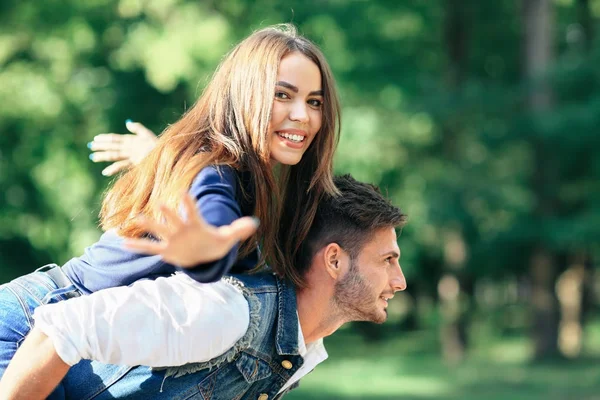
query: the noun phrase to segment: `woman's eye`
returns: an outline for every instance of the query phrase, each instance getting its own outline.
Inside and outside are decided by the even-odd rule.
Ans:
[[[316,99],[312,99],[308,101],[309,104],[314,107],[319,108],[323,105],[323,101]]]
[[[276,99],[277,98],[284,99],[290,99],[290,97],[285,92],[277,91],[275,94]]]

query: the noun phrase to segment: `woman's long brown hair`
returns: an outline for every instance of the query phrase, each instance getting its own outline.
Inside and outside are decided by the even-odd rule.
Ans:
[[[159,205],[163,204],[176,209],[184,192],[188,190],[198,172],[208,165],[229,165],[237,170],[250,172],[252,179],[251,187],[255,205],[254,213],[261,221],[260,229],[254,236],[243,243],[238,257],[245,257],[260,241],[261,245],[261,258],[258,267],[267,261],[276,273],[287,278],[299,287],[305,284],[292,262],[313,221],[319,200],[326,194],[335,195],[337,191],[333,182],[333,155],[339,139],[340,121],[340,106],[332,73],[323,55],[315,45],[298,34],[292,25],[284,24],[259,30],[237,45],[223,60],[199,99],[179,120],[167,128],[160,137],[156,147],[142,162],[117,180],[104,199],[100,216],[103,230],[116,229],[120,235],[126,237],[138,237],[145,234],[135,222],[140,215],[160,220]],[[299,163],[294,166],[282,166],[277,180],[271,168],[269,127],[279,64],[282,58],[291,52],[300,52],[314,62],[320,68],[324,95],[321,128]]]

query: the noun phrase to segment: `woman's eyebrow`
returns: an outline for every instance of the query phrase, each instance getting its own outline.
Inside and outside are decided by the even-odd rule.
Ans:
[[[299,93],[299,88],[292,84],[285,81],[277,81],[276,85],[285,87],[291,90],[295,93]],[[308,94],[310,95],[316,95],[323,96],[324,92],[321,88],[320,90],[313,91]]]

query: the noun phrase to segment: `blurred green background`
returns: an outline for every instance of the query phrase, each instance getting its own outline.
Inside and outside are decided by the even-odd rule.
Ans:
[[[409,288],[390,303],[390,320],[384,325],[355,324],[326,339],[331,358],[307,377],[289,399],[600,399],[600,337],[598,260],[600,253],[600,32],[600,0],[500,0],[491,2],[470,0],[305,0],[299,1],[251,0],[47,0],[42,2],[1,0],[0,13],[0,282],[5,282],[49,262],[63,263],[100,237],[97,220],[102,194],[111,180],[100,175],[103,166],[90,163],[86,143],[101,132],[124,132],[124,120],[130,118],[160,132],[194,102],[225,52],[254,29],[281,22],[294,22],[301,32],[320,45],[334,70],[344,107],[342,137],[336,159],[336,170],[382,186],[411,218],[399,241]]]

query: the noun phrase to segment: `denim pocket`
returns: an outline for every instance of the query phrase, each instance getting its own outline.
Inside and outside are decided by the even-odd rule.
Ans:
[[[240,352],[240,356],[236,362],[236,366],[247,382],[252,384],[258,380],[265,379],[271,375],[271,369],[268,363],[259,358],[244,352]]]
[[[200,372],[197,373],[201,381],[198,386],[204,400],[229,400],[249,397],[248,391],[252,389],[254,384],[260,386],[269,385],[269,380],[258,382],[261,380],[271,377],[272,373],[270,366],[267,362],[242,350],[234,361],[225,363],[219,366],[218,369],[205,376]]]

